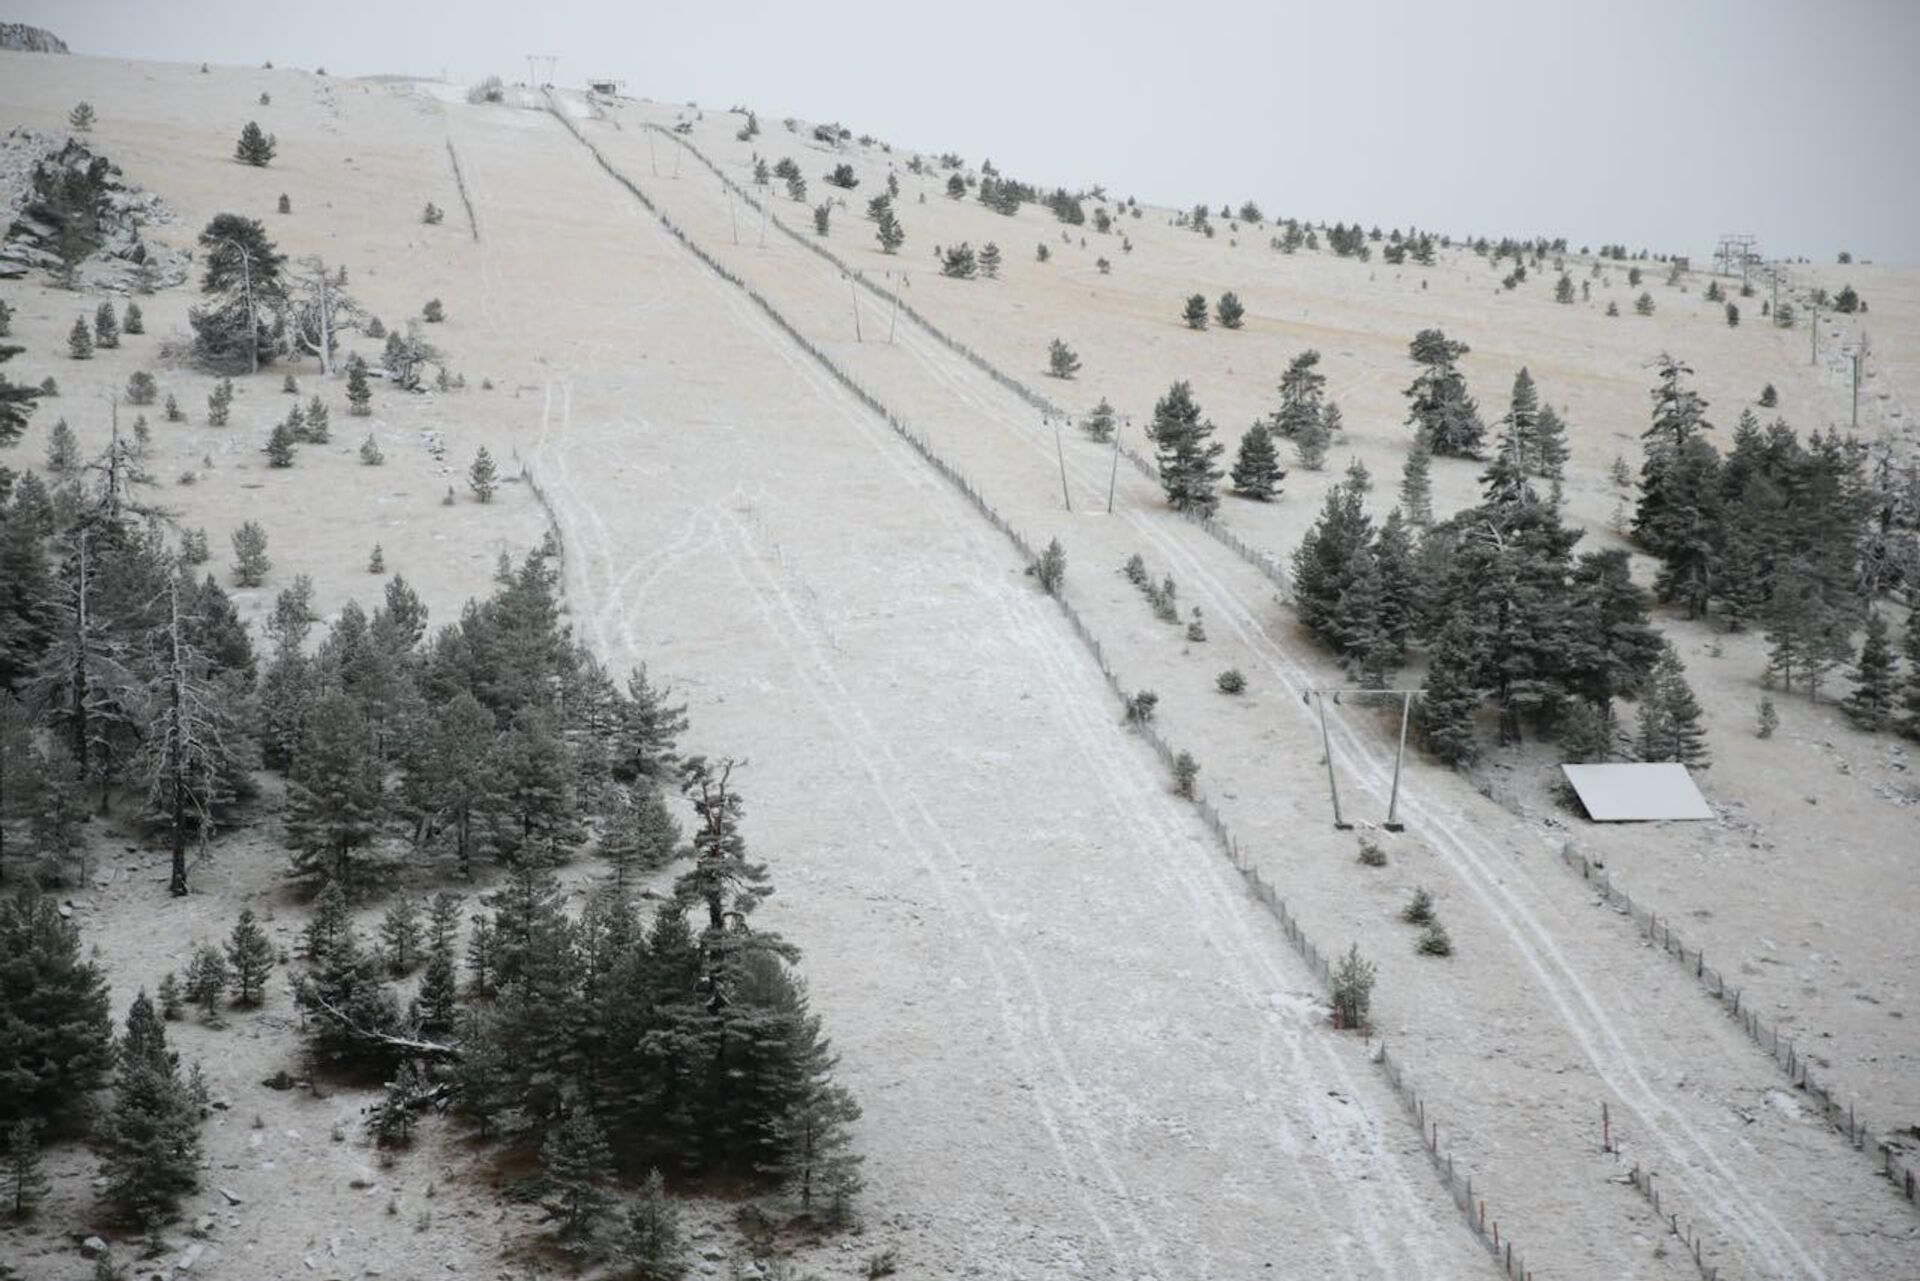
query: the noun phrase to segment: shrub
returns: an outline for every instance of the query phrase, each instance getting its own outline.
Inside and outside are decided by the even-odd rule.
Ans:
[[[1173,768],[1174,778],[1174,786],[1176,794],[1189,799],[1193,797],[1195,784],[1200,768],[1197,762],[1189,752],[1183,751],[1176,756]]]
[[[1196,293],[1187,298],[1183,311],[1183,317],[1188,327],[1197,330],[1204,330],[1208,323],[1208,310],[1205,295]]]
[[[1400,913],[1402,920],[1410,924],[1425,925],[1434,919],[1433,900],[1429,891],[1422,887],[1416,889],[1413,895]]]
[[[1052,376],[1063,379],[1071,379],[1081,366],[1078,356],[1063,340],[1056,338],[1051,341],[1049,348],[1049,372]]]
[[[126,398],[131,406],[147,406],[153,403],[157,395],[157,385],[152,375],[144,371],[137,371],[129,377],[126,389]]]
[[[1029,572],[1035,576],[1043,590],[1052,595],[1058,595],[1066,570],[1066,556],[1058,538],[1053,538],[1040,558],[1030,567]]]
[[[1237,669],[1230,668],[1221,672],[1216,679],[1216,686],[1220,692],[1231,695],[1239,695],[1245,691],[1247,683],[1243,674]]]
[[[429,323],[439,323],[444,321],[445,313],[441,300],[437,298],[430,299],[422,308],[422,318]]]
[[[1381,867],[1386,865],[1388,860],[1384,849],[1377,840],[1370,837],[1362,837],[1359,842],[1358,861],[1370,867]]]
[[[1127,702],[1126,720],[1129,724],[1144,725],[1152,722],[1157,707],[1158,695],[1150,690],[1142,690],[1133,695]]]
[[[1770,739],[1778,728],[1779,720],[1777,710],[1771,698],[1763,695],[1758,706],[1756,735],[1762,739]]]
[[[1416,944],[1416,950],[1420,955],[1449,956],[1453,951],[1449,935],[1442,923],[1436,919],[1428,921],[1420,935]]]
[[[1220,325],[1233,330],[1242,326],[1244,314],[1244,307],[1235,293],[1229,291],[1221,295],[1216,305],[1216,316]]]

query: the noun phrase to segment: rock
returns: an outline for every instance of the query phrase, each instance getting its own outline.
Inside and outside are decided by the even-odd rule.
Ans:
[[[199,1259],[206,1248],[201,1243],[195,1243],[188,1246],[173,1265],[176,1271],[189,1271]]]
[[[219,1193],[230,1206],[239,1206],[245,1204],[244,1198],[224,1186],[217,1189]]]
[[[88,1236],[81,1244],[81,1253],[88,1258],[96,1258],[106,1253],[108,1246],[104,1239],[97,1236]]]

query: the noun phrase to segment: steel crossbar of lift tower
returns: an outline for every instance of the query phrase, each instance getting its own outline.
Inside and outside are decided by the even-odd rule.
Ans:
[[[1344,819],[1341,809],[1327,723],[1326,702],[1329,696],[1338,707],[1343,697],[1366,698],[1398,697],[1403,703],[1387,815],[1383,825],[1386,830],[1397,832],[1405,827],[1397,818],[1397,803],[1412,700],[1423,693],[1417,689],[1374,689],[1357,687],[1303,689],[1303,702],[1311,706],[1317,705],[1335,826],[1337,830],[1350,830],[1354,825]]]

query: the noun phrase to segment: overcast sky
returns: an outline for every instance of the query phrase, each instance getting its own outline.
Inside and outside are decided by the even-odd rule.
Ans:
[[[0,15],[47,27],[82,54],[327,68],[332,72],[526,76],[525,53],[557,54],[559,83],[619,76],[633,95],[842,122],[905,147],[991,157],[1003,171],[1040,184],[1090,185],[1164,204],[1260,202],[1270,213],[1471,233],[1566,235],[1574,245],[1609,243],[1707,255],[1720,232],[1755,232],[1765,253],[1831,260],[1834,253],[1920,262],[1920,0],[1645,0],[1292,3],[1277,0],[1072,4],[1047,0],[862,3],[851,0],[457,0],[336,0],[263,6],[255,0],[0,0]]]

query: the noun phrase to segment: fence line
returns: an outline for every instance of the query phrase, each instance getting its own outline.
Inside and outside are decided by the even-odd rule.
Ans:
[[[804,337],[771,303],[697,245],[631,181],[614,168],[549,97],[549,110],[615,180],[636,196],[668,232],[704,264],[748,295],[775,324],[857,399],[876,413],[1010,542],[1030,567],[1037,560],[1033,543],[1016,530],[969,478],[934,452],[930,444],[815,344]],[[1532,1281],[1533,1274],[1511,1239],[1500,1237],[1498,1220],[1487,1220],[1484,1200],[1475,1201],[1471,1176],[1457,1173],[1455,1160],[1441,1149],[1438,1124],[1380,1041],[1371,1042],[1370,1060],[1380,1067],[1421,1136],[1424,1148],[1465,1222],[1510,1281]],[[1192,800],[1198,814],[1257,900],[1282,927],[1284,935],[1329,993],[1335,980],[1332,961],[1307,935],[1283,899],[1257,869],[1211,803],[1197,790]],[[1117,700],[1125,707],[1130,699],[1107,659],[1102,645],[1070,603],[1057,593],[1052,596],[1075,633],[1091,653]],[[1137,729],[1163,763],[1171,767],[1177,753],[1150,722],[1137,722]],[[695,148],[694,156],[714,168]]]
[[[1744,1002],[1742,989],[1729,985],[1720,971],[1706,964],[1703,950],[1689,947],[1685,939],[1672,930],[1671,922],[1633,899],[1613,883],[1611,874],[1577,851],[1571,841],[1562,844],[1561,862],[1601,892],[1604,905],[1625,912],[1636,928],[1677,962],[1729,1014],[1785,1074],[1789,1083],[1819,1103],[1823,1119],[1846,1139],[1851,1147],[1876,1159],[1877,1170],[1910,1203],[1920,1199],[1920,1173],[1913,1160],[1897,1152],[1887,1138],[1877,1137],[1852,1103],[1840,1104],[1830,1087],[1817,1081],[1792,1036],[1783,1036],[1778,1024],[1769,1024]]]
[[[457,189],[466,211],[473,240],[478,243],[480,239],[476,213],[467,189],[453,144],[450,138],[445,141],[456,181]]]
[[[688,139],[650,121],[643,125],[682,147],[752,208],[764,213],[768,221],[790,239],[825,260],[879,298],[894,305],[932,337],[1030,406],[1048,417],[1072,418],[1067,412],[1033,387],[1003,370],[962,341],[937,326],[898,291],[871,280],[862,269],[850,265],[817,239],[793,228],[772,212],[770,201],[764,208],[758,198],[727,174]],[[1271,581],[1288,601],[1292,591],[1282,566],[1270,556],[1252,547],[1212,517],[1183,511],[1179,514],[1196,524]],[[1128,447],[1120,451],[1149,478],[1159,484],[1158,469]]]

